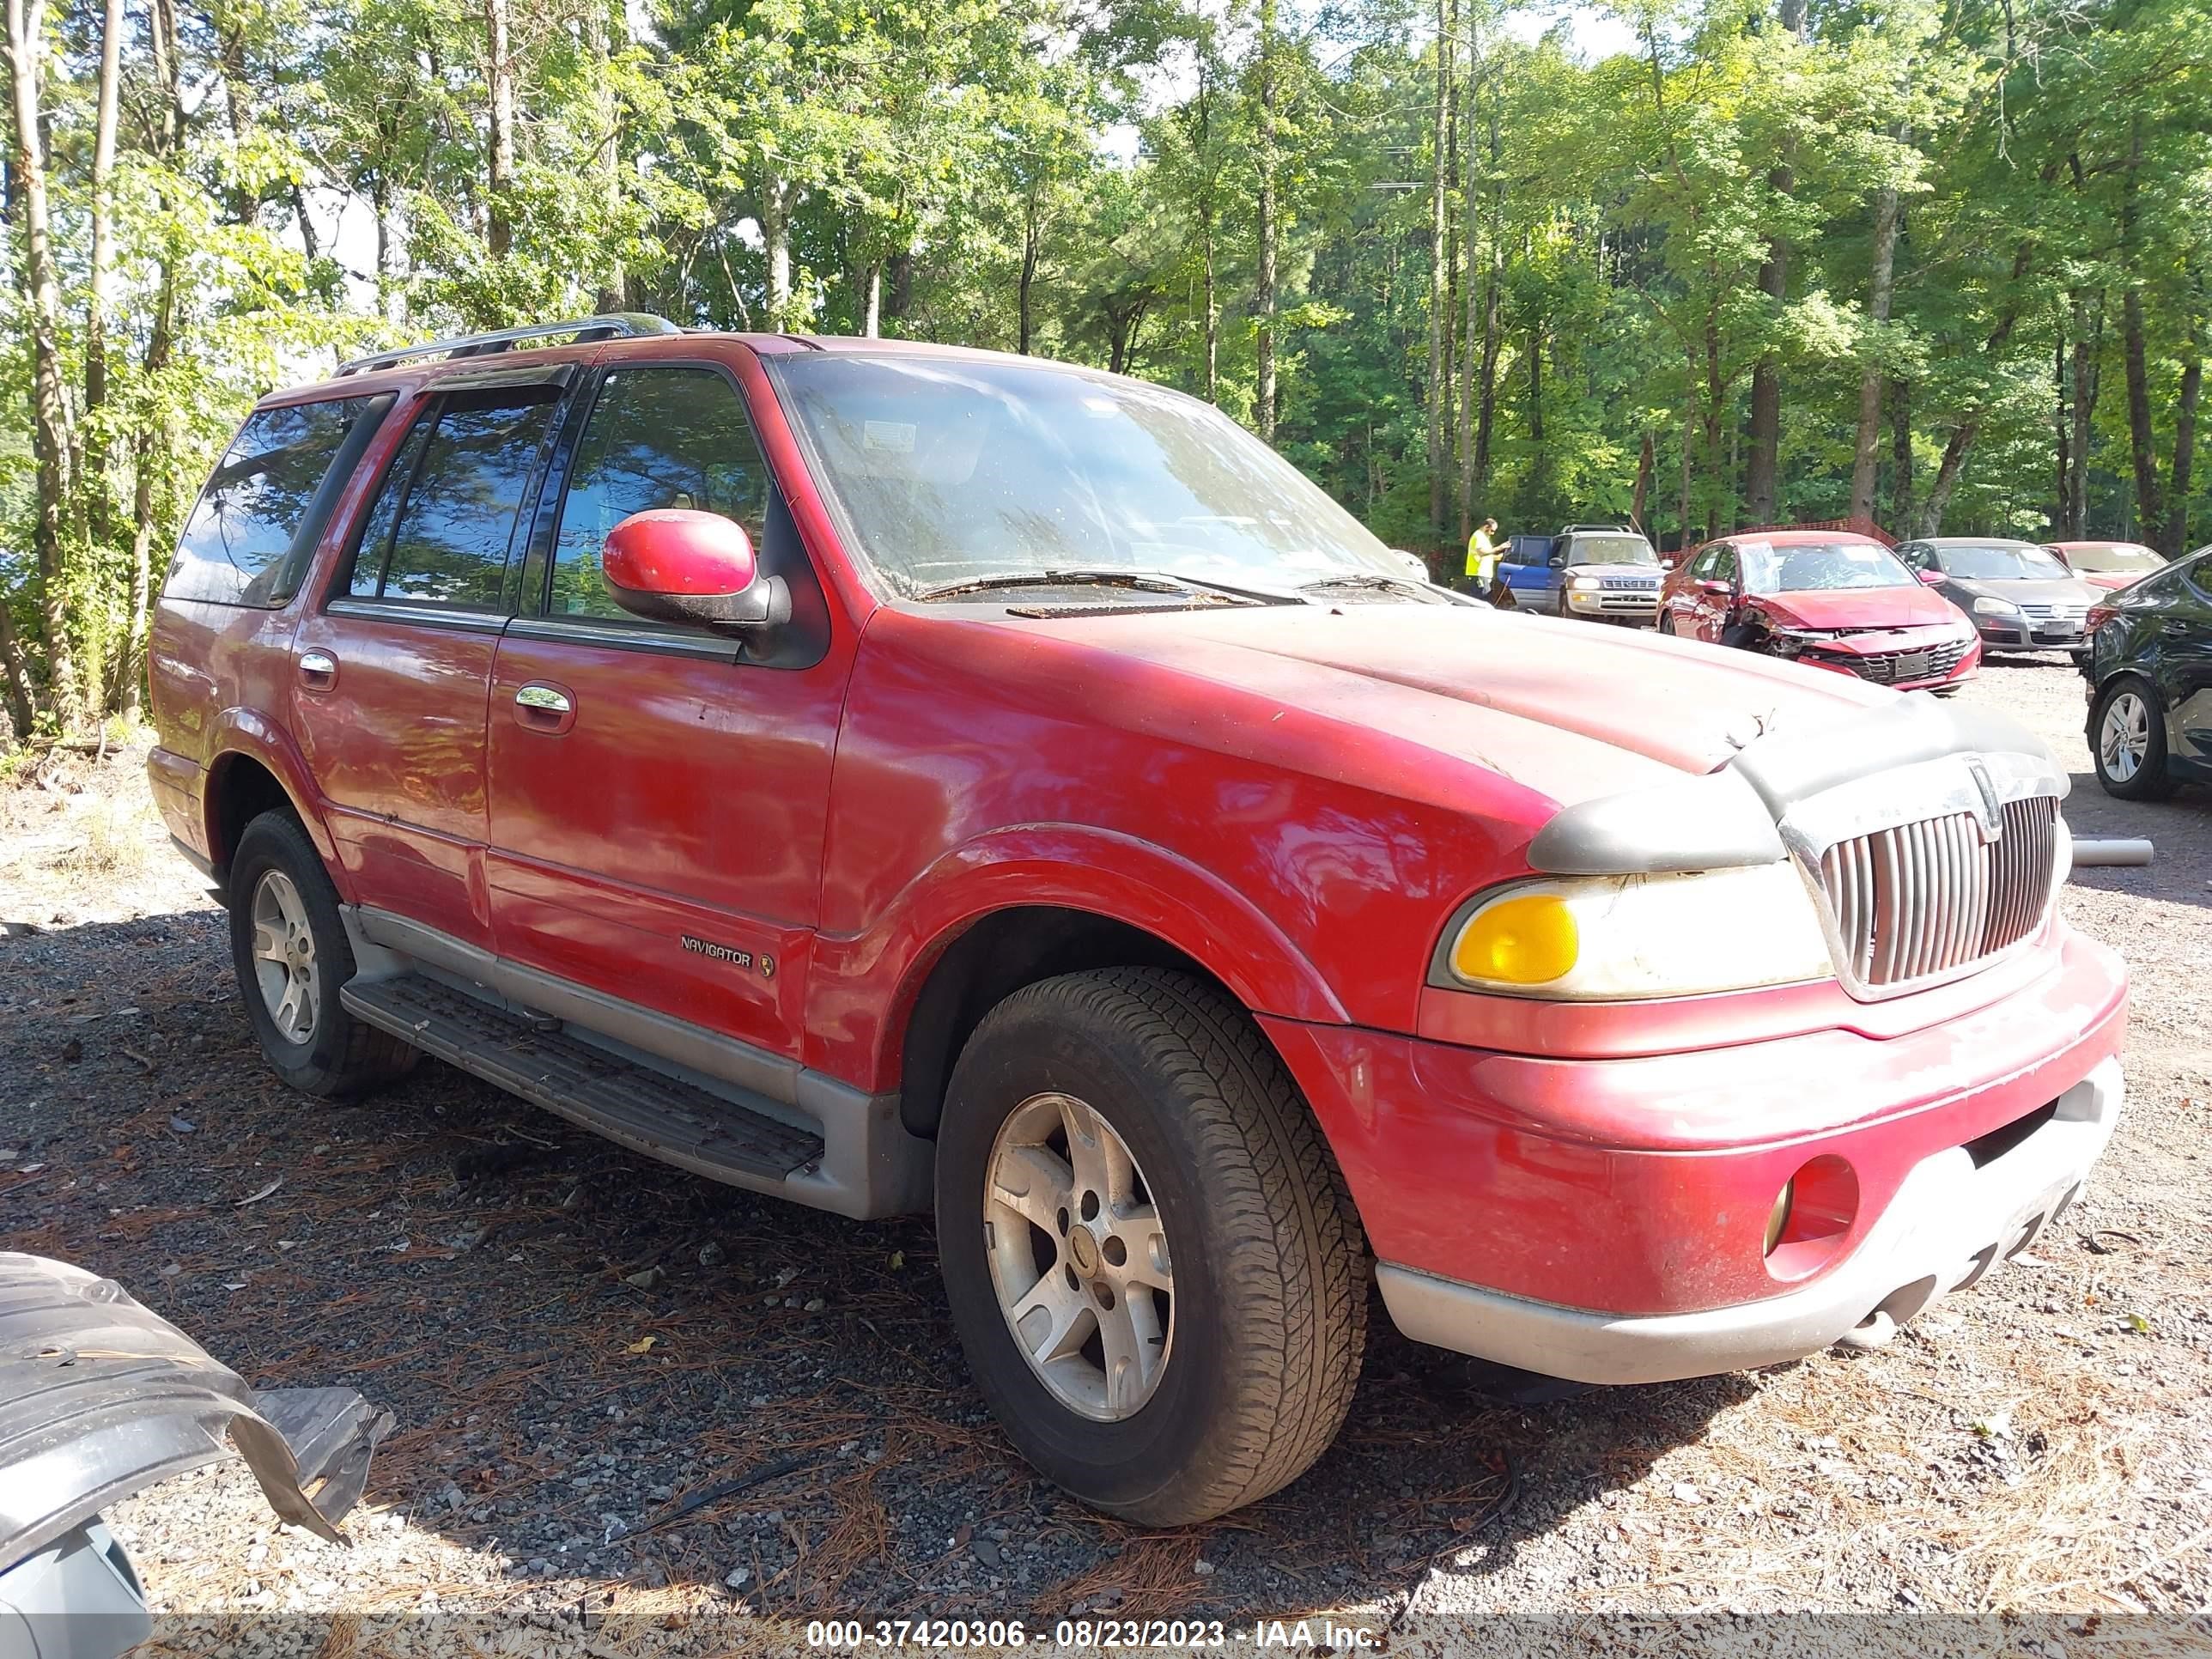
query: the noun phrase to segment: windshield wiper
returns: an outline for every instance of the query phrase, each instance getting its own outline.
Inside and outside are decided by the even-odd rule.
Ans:
[[[1293,605],[1307,603],[1296,594],[1249,588],[1165,572],[1109,568],[1060,568],[974,577],[926,589],[913,596],[918,600],[929,601],[968,593],[1023,588],[1082,586],[1122,586],[1146,592],[1212,592],[1251,602]]]

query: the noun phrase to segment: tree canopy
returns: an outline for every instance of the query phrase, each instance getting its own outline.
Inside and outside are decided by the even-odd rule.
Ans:
[[[453,330],[635,308],[694,325],[906,336],[1075,359],[1211,398],[1270,441],[1395,545],[1443,556],[1486,514],[1517,527],[1631,514],[1665,544],[1759,523],[1870,519],[1897,531],[2130,537],[2177,551],[2205,536],[2208,494],[2193,455],[2205,356],[2212,210],[2212,0],[1606,0],[1589,11],[1629,46],[1598,58],[1486,0],[5,0],[11,110],[5,200],[12,346],[0,361],[0,687],[13,732],[76,729],[136,705],[150,599],[198,482],[252,399],[362,349]]]

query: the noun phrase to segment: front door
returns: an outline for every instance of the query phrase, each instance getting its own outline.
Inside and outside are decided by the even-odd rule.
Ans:
[[[2175,598],[2161,605],[2157,624],[2161,696],[2172,712],[2168,726],[2174,756],[2202,773],[2212,772],[2212,554],[2198,556],[2179,573]]]
[[[795,1058],[807,961],[816,921],[830,773],[848,654],[831,652],[824,601],[730,375],[720,365],[657,363],[616,366],[600,380],[557,495],[551,494],[526,578],[526,611],[501,642],[489,701],[489,881],[499,953],[509,961]],[[635,619],[611,601],[599,564],[606,532],[635,512],[672,506],[721,513],[742,524],[754,539],[763,578],[780,574],[793,586],[793,622],[767,636],[739,636]]]
[[[481,868],[486,833],[485,700],[500,637],[509,613],[508,558],[525,501],[534,488],[559,389],[538,383],[435,394],[420,404],[386,467],[325,605],[302,622],[295,641],[294,726],[321,793],[337,851],[363,904],[400,913],[480,947],[489,948],[491,918]]]

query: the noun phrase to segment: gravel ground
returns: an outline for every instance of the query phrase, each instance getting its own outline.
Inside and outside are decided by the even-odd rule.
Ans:
[[[1711,1380],[1554,1397],[1395,1336],[1382,1313],[1352,1418],[1337,1447],[1288,1492],[1212,1526],[1158,1533],[1099,1520],[1031,1476],[1004,1446],[964,1374],[921,1223],[854,1224],[710,1185],[620,1152],[435,1063],[369,1103],[336,1109],[282,1091],[262,1066],[229,976],[220,914],[167,848],[143,795],[141,755],[52,761],[0,791],[0,1237],[114,1277],[260,1386],[347,1383],[398,1413],[344,1549],[274,1524],[240,1464],[179,1477],[113,1510],[174,1651],[230,1652],[767,1650],[804,1648],[811,1619],[1169,1617],[1253,1622],[1331,1619],[1401,1653],[1509,1645],[1746,1651],[2169,1651],[2212,1637],[2212,1306],[2203,1258],[2212,1169],[2212,843],[2204,791],[2140,807],[2105,798],[2088,772],[2079,678],[2057,663],[1996,661],[1966,694],[2039,729],[2075,773],[2075,833],[2152,836],[2149,869],[2083,872],[2063,900],[2072,921],[2126,955],[2136,984],[2127,1116],[2089,1196],[2020,1264],[1935,1309],[1888,1347]]]

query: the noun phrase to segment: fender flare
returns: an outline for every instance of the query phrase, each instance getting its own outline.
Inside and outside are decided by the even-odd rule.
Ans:
[[[878,1077],[896,1077],[910,1013],[939,957],[967,928],[992,914],[1030,907],[1085,911],[1144,931],[1193,959],[1217,978],[1251,1012],[1318,1024],[1350,1024],[1350,1016],[1319,968],[1256,902],[1216,875],[1172,851],[1120,832],[1086,826],[1045,823],[1011,826],[988,833],[943,854],[896,895],[872,925],[857,934],[817,940],[810,1026],[854,1029],[868,1010],[885,1011],[867,1047]]]
[[[220,779],[228,764],[238,757],[254,761],[274,776],[285,793],[326,868],[343,894],[347,884],[335,842],[320,809],[321,798],[305,759],[291,734],[256,708],[235,706],[223,709],[211,724],[205,783],[203,793],[204,829],[211,856],[222,849],[216,863],[227,866],[231,849],[221,847],[219,808]]]

